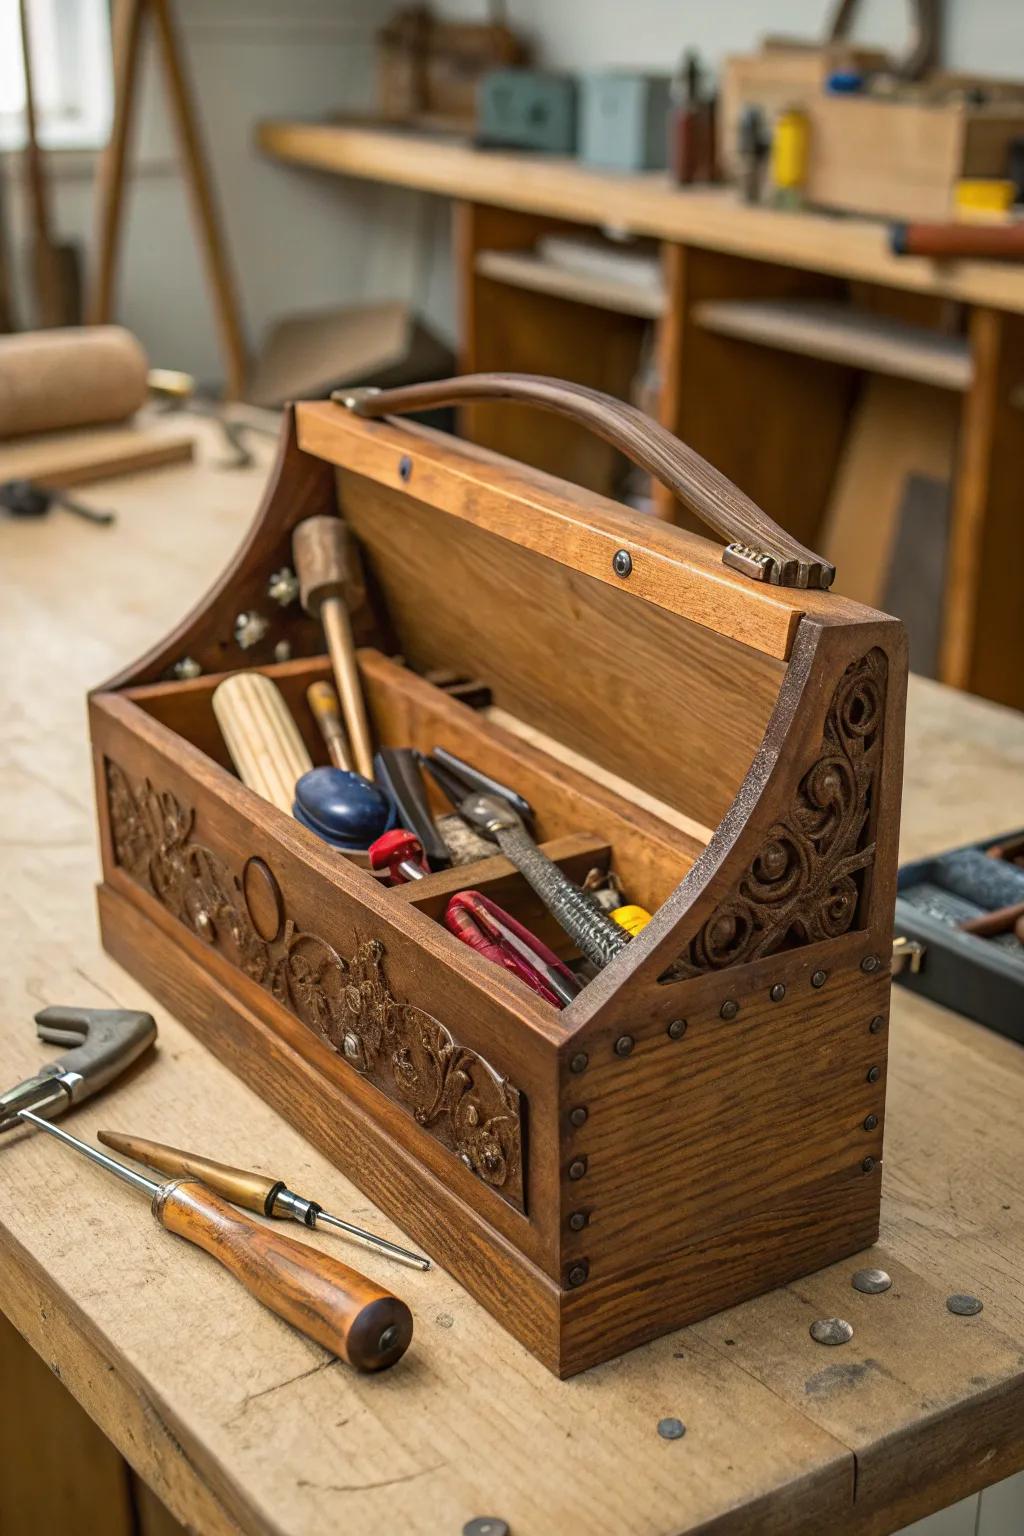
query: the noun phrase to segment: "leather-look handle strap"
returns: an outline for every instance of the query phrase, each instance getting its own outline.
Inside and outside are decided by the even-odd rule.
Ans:
[[[471,401],[510,399],[537,406],[582,423],[671,490],[695,514],[726,541],[723,562],[753,579],[793,588],[829,588],[835,577],[835,567],[780,528],[768,515],[700,455],[638,409],[600,391],[548,377],[513,373],[483,373],[389,389],[341,389],[331,397],[361,416],[376,417]]]

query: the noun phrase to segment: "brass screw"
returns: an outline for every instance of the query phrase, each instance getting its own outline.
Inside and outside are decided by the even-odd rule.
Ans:
[[[824,969],[819,969],[812,974],[811,983],[813,987],[819,989],[824,986],[827,979],[827,973]]]
[[[580,1179],[587,1173],[587,1162],[586,1158],[576,1158],[570,1164],[568,1170],[568,1175],[571,1180],[575,1181]]]
[[[735,1019],[739,1010],[739,1003],[731,999],[725,1001],[722,1005],[720,1011],[720,1016],[723,1020],[730,1021]]]
[[[620,1057],[628,1057],[632,1052],[635,1043],[633,1037],[627,1035],[623,1035],[616,1040],[614,1047],[615,1054]]]
[[[769,996],[771,1001],[776,1002],[780,1002],[785,998],[786,992],[786,988],[784,984],[780,983],[776,983],[770,990]]]
[[[878,1081],[881,1075],[881,1071],[880,1066],[876,1064],[871,1066],[867,1074],[867,1082],[874,1083]]]
[[[584,1106],[577,1106],[571,1110],[569,1117],[570,1123],[573,1127],[579,1128],[585,1123],[588,1117],[588,1109]]]
[[[575,1074],[579,1074],[585,1071],[589,1062],[588,1054],[584,1052],[580,1052],[573,1056],[570,1062],[570,1071]]]
[[[667,1028],[667,1033],[670,1039],[675,1040],[679,1040],[685,1035],[687,1028],[687,1020],[682,1018],[678,1018],[671,1021]]]
[[[869,1114],[865,1119],[863,1123],[863,1127],[865,1131],[872,1131],[876,1129],[879,1123],[877,1115],[873,1114]]]

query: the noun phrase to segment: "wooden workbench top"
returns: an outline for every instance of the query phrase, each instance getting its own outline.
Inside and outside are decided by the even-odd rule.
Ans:
[[[458,137],[400,129],[293,120],[266,120],[256,127],[256,143],[263,152],[281,161],[347,176],[403,186],[467,201],[499,206],[725,252],[770,262],[1024,313],[1024,268],[1007,263],[897,258],[889,252],[886,224],[870,219],[746,206],[731,188],[686,188],[674,187],[663,174],[627,174],[601,171],[564,157],[477,149]]]
[[[472,1516],[501,1516],[517,1536],[669,1536],[698,1530],[722,1536],[887,1531],[1013,1471],[1024,1461],[1024,1200],[1021,1196],[1024,1053],[1009,1042],[897,990],[893,1003],[882,1243],[861,1261],[883,1264],[896,1279],[887,1295],[861,1296],[850,1288],[853,1260],[678,1333],[568,1382],[557,1382],[443,1273],[414,1274],[352,1249],[356,1265],[393,1285],[413,1306],[417,1330],[407,1358],[382,1378],[359,1378],[259,1308],[210,1260],[155,1227],[144,1200],[46,1139],[19,1132],[0,1141],[0,1305],[179,1518],[214,1536],[235,1529],[286,1536],[455,1536]],[[3,727],[0,737],[1,932],[0,1080],[5,1087],[39,1065],[31,1014],[52,1001],[151,1007],[141,989],[98,949],[92,893],[97,868],[83,692],[159,638],[218,572],[254,510],[262,472],[218,470],[206,423],[197,425],[201,461],[91,488],[91,500],[119,507],[120,523],[107,531],[58,513],[41,523],[0,525]],[[65,1122],[90,1139],[103,1125],[159,1138],[277,1174],[339,1213],[401,1239],[401,1234],[352,1186],[158,1007],[159,1056]],[[918,681],[911,686],[904,855],[913,855],[1024,822],[1024,719]],[[810,1322],[844,1314],[857,1329],[852,1344],[830,1351],[810,1341]],[[944,1300],[954,1290],[979,1294],[985,1311],[975,1318],[952,1317]],[[671,1442],[656,1433],[660,1418],[679,1417],[687,1434]],[[338,1239],[316,1235],[309,1240],[342,1253]]]

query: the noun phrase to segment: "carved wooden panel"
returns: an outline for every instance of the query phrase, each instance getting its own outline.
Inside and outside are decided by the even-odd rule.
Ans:
[[[861,923],[865,880],[875,858],[874,817],[880,772],[888,663],[883,652],[875,648],[846,669],[831,698],[819,753],[800,781],[786,815],[771,828],[734,889],[703,924],[682,955],[658,979],[663,982],[677,981],[841,935]]]
[[[276,932],[267,889],[274,876],[262,861],[250,860],[240,878],[234,875],[219,856],[193,838],[195,812],[146,780],[134,786],[116,763],[105,760],[112,837],[117,862],[187,928],[267,990],[304,1023],[316,1031],[352,1067],[395,1102],[515,1207],[525,1209],[522,1164],[522,1106],[520,1093],[483,1058],[457,1042],[445,1025],[418,1007],[394,997],[386,980],[384,944],[372,937],[358,943],[352,956],[342,957],[325,937],[296,929],[282,899]],[[257,912],[249,910],[254,897],[261,903]]]

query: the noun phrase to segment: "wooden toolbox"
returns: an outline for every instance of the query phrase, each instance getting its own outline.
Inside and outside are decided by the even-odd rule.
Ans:
[[[296,406],[287,418],[279,459],[251,532],[225,575],[168,639],[90,698],[102,852],[101,917],[104,945],[219,1056],[331,1158],[555,1373],[566,1375],[868,1246],[877,1237],[906,670],[904,634],[898,621],[828,593],[831,569],[779,529],[699,457],[631,407],[556,382],[495,375]],[[497,856],[391,889],[241,784],[233,773],[210,703],[222,674],[253,665],[279,682],[315,760],[325,760],[303,698],[309,681],[330,675],[319,626],[288,598],[291,531],[303,518],[341,513],[363,567],[351,597],[366,701],[378,744],[448,748],[532,801],[541,845],[576,880],[608,866],[654,918],[561,1012],[452,936],[439,922],[448,894],[466,886],[488,893],[569,959],[569,945],[510,863]],[[729,546],[652,519],[460,441],[393,418],[402,409],[499,395],[574,414],[669,485]],[[495,709],[478,713],[424,678],[440,667],[483,678]],[[235,638],[240,614],[265,618],[265,634],[243,651]]]

